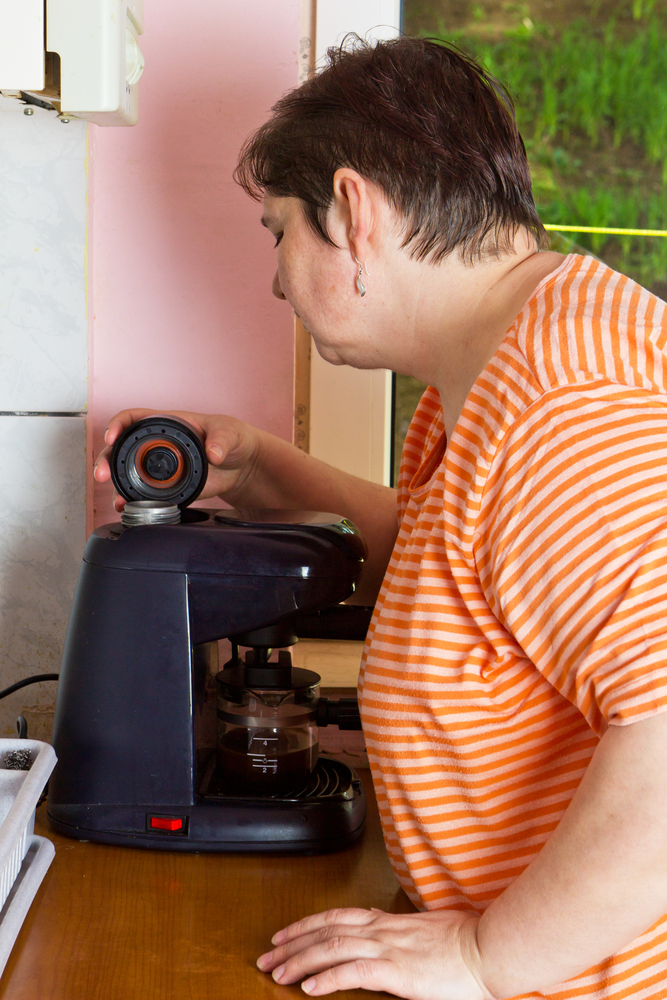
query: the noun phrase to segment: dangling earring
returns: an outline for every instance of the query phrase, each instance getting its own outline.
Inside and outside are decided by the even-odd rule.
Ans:
[[[366,294],[366,289],[361,280],[362,275],[364,267],[355,255],[355,260],[359,265],[359,271],[356,280],[356,285],[361,298]],[[366,266],[366,274],[369,275],[369,273]]]

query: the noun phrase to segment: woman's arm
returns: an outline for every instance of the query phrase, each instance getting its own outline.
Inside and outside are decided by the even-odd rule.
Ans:
[[[275,949],[260,959],[258,965],[285,985],[305,978],[304,989],[313,996],[359,987],[387,991],[410,1000],[493,1000],[547,989],[581,973],[622,949],[667,911],[667,719],[667,712],[626,726],[611,726],[604,736],[571,803],[553,835],[523,873],[490,906],[480,919],[468,913],[446,910],[395,916],[378,911],[336,910],[306,918],[274,936]]]
[[[189,421],[203,433],[210,470],[202,499],[218,495],[234,507],[267,507],[318,510],[346,516],[358,526],[368,545],[370,554],[353,600],[357,603],[374,604],[397,535],[396,491],[342,472],[306,454],[284,440],[231,417],[178,411],[173,414]],[[110,478],[108,459],[110,448],[123,430],[132,423],[158,411],[143,409],[124,410],[110,420],[105,437],[106,447],[97,460],[95,474],[98,481],[105,482]],[[120,508],[123,503],[119,498],[116,505]]]
[[[479,922],[477,940],[484,982],[493,995],[503,997],[546,988],[568,979],[611,956],[653,925],[667,909],[667,712],[629,725],[610,727],[602,739],[572,801],[554,833],[530,865],[488,909]]]

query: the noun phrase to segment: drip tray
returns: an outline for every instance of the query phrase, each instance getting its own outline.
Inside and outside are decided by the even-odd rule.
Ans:
[[[287,793],[270,797],[295,799],[331,797],[340,795],[350,797],[352,793],[352,784],[355,776],[348,766],[340,762],[324,757],[320,757],[315,769],[309,777],[300,783],[296,783]]]
[[[321,755],[313,772],[306,778],[295,780],[293,785],[275,794],[267,793],[251,797],[246,793],[240,793],[226,788],[214,769],[214,761],[211,762],[203,783],[202,794],[205,799],[233,798],[238,799],[258,798],[282,801],[332,798],[351,799],[358,793],[359,778],[346,764]]]

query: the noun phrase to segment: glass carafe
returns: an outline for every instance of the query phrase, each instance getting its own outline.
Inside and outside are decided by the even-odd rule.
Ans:
[[[218,675],[218,732],[217,753],[218,775],[223,788],[231,792],[252,795],[282,794],[299,785],[314,770],[318,756],[318,730],[316,716],[319,693],[319,676],[311,672],[294,670],[294,674],[308,674],[307,683],[288,688],[264,687],[246,687],[229,681],[232,670]]]

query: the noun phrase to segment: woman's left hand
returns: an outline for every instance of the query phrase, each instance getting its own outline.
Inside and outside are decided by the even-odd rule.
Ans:
[[[360,988],[375,991],[385,991],[408,1000],[494,1000],[483,984],[476,934],[479,919],[475,914],[445,910],[396,915],[377,910],[343,908],[324,912],[307,917],[278,932],[272,939],[274,949],[258,958],[257,965],[263,972],[272,972],[275,982],[286,985],[302,980],[302,988],[309,996],[321,996],[341,990]]]

